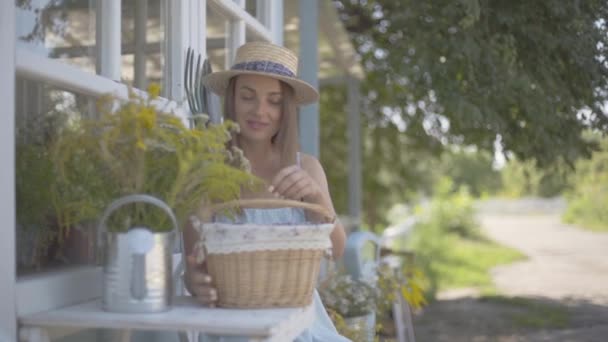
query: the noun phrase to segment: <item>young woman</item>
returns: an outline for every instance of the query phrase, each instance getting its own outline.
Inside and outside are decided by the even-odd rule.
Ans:
[[[236,61],[230,70],[212,73],[204,78],[205,85],[224,98],[225,118],[237,122],[241,130],[232,141],[242,149],[251,164],[252,172],[266,182],[266,190],[261,193],[246,193],[242,197],[253,198],[284,198],[318,204],[335,214],[324,169],[316,158],[298,151],[297,106],[317,101],[319,96],[312,86],[296,77],[297,57],[288,49],[266,42],[246,43],[237,50]],[[217,299],[217,292],[211,285],[213,280],[205,272],[203,265],[197,265],[192,250],[197,237],[192,229],[186,229],[185,238],[188,257],[185,281],[189,292],[204,304],[213,304]],[[315,290],[316,319],[312,327],[299,337],[296,341],[349,341],[337,333]],[[293,208],[273,209],[245,209],[241,219],[253,223],[301,222],[307,220],[302,210]],[[331,234],[334,258],[339,258],[344,251],[345,235],[343,226],[338,222]]]

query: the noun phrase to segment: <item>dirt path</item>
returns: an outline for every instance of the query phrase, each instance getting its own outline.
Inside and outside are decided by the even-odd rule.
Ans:
[[[503,244],[519,250],[528,256],[527,260],[494,269],[492,274],[498,291],[506,297],[480,298],[470,291],[456,291],[446,299],[439,300],[415,318],[417,341],[608,341],[608,234],[585,231],[560,223],[560,205],[540,200],[529,202],[491,203],[482,208],[479,218],[483,228],[491,238]],[[514,295],[518,299],[510,299]]]
[[[521,216],[485,215],[481,217],[482,226],[489,236],[502,244],[518,249],[528,256],[528,260],[496,268],[493,273],[495,284],[502,293],[510,295],[541,296],[558,300],[570,298],[588,301],[595,304],[608,305],[608,234],[585,231],[574,227],[562,224],[558,215],[529,215]]]

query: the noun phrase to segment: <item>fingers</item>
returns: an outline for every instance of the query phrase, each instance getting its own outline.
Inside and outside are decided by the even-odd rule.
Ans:
[[[217,302],[218,298],[217,291],[215,288],[207,286],[196,286],[193,288],[195,292],[193,294],[199,302],[205,305],[213,305]]]
[[[212,280],[211,276],[204,271],[204,265],[197,263],[196,258],[190,255],[191,256],[187,256],[187,270],[186,275],[187,279],[188,289],[193,296],[196,297],[199,302],[205,305],[212,306],[218,299],[217,291],[213,286]]]
[[[315,182],[306,171],[297,166],[290,166],[281,170],[274,179],[268,190],[273,193],[276,197],[286,198],[296,200],[300,200],[307,196],[314,195],[318,190]]]
[[[282,196],[289,199],[299,200],[303,198],[305,194],[308,194],[311,190],[312,186],[310,177],[303,177],[298,180],[294,181],[290,187],[281,192]]]
[[[275,188],[283,182],[284,178],[288,177],[290,175],[295,172],[301,171],[300,167],[296,165],[292,165],[284,168],[278,172],[276,176],[273,179],[271,184],[271,188]],[[273,192],[272,190],[269,191]]]

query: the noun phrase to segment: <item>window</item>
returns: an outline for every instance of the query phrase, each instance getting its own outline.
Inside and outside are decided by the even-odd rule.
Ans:
[[[24,49],[45,57],[60,60],[92,73],[96,72],[97,55],[96,36],[97,31],[96,12],[96,0],[71,0],[45,0],[41,1],[29,0],[16,0],[16,27],[17,49]]]
[[[51,152],[48,148],[49,142],[56,139],[62,131],[71,125],[76,125],[80,117],[94,115],[94,98],[64,90],[52,85],[17,76],[15,98],[15,140],[16,160],[15,164],[17,217],[16,230],[16,259],[18,276],[24,275],[50,268],[81,264],[94,263],[95,251],[95,229],[92,225],[82,224],[66,231],[58,229],[53,208],[50,187],[55,177],[51,165]]]
[[[226,56],[226,38],[228,34],[227,27],[228,23],[227,19],[218,12],[213,6],[208,6],[207,11],[207,20],[206,24],[207,40],[207,55],[211,63],[213,71],[225,69],[227,65]]]
[[[122,7],[121,31],[122,48],[121,71],[121,80],[125,83],[140,89],[146,89],[150,82],[163,84],[166,71],[165,64],[167,59],[165,54],[166,50],[167,30],[166,0],[132,0],[128,1],[122,0]]]

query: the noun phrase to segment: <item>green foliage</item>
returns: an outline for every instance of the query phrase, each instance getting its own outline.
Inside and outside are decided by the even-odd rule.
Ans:
[[[158,110],[153,102],[158,94],[158,86],[152,85],[149,90],[150,97],[144,98],[131,92],[129,101],[122,103],[113,111],[114,99],[109,97],[100,102],[101,117],[93,119],[82,119],[60,135],[55,144],[51,146],[51,155],[58,179],[52,190],[54,205],[61,227],[69,227],[79,222],[98,219],[102,210],[112,201],[128,194],[147,194],[158,197],[171,207],[182,222],[203,203],[228,201],[240,197],[241,188],[255,185],[254,177],[246,170],[248,165],[240,150],[227,150],[226,145],[231,138],[231,132],[239,128],[231,122],[205,127],[204,122],[189,130],[177,116]],[[141,225],[157,231],[167,231],[172,229],[169,219],[162,211],[152,206],[136,203],[119,209],[112,216],[108,226],[109,231],[124,231],[135,225]]]
[[[448,178],[441,178],[436,185],[433,198],[428,208],[418,208],[419,214],[423,217],[423,221],[427,222],[432,226],[439,228],[443,233],[450,234],[452,233],[465,238],[476,238],[480,236],[479,226],[475,218],[475,211],[473,205],[474,200],[466,188],[463,187],[456,189],[452,180]]]
[[[485,195],[497,193],[501,187],[501,183],[500,172],[493,168],[493,155],[485,151],[479,151],[475,148],[462,148],[454,147],[449,150],[447,150],[441,155],[439,173],[450,178],[453,181],[455,188],[466,187],[472,196],[479,197]]]
[[[386,212],[393,204],[411,200],[416,197],[419,190],[431,188],[433,174],[429,172],[431,160],[424,143],[402,134],[397,127],[388,121],[382,124],[370,121],[370,116],[364,108],[361,119],[361,139],[363,178],[363,204],[362,208],[365,222],[371,227],[386,226]],[[345,107],[345,87],[327,86],[321,90],[321,147],[321,161],[325,168],[336,211],[343,213],[348,213],[348,179],[344,175],[349,173],[348,164],[347,115]]]
[[[408,240],[408,247],[415,252],[417,261],[429,281],[425,288],[428,298],[433,298],[439,290],[457,287],[487,287],[491,285],[489,270],[496,265],[507,263],[521,258],[521,254],[513,250],[501,246],[486,239],[480,232],[474,217],[473,198],[464,190],[454,191],[449,180],[445,179],[438,186],[437,195],[427,207],[418,209],[420,220]]]
[[[576,166],[576,170],[572,178],[572,188],[567,194],[568,206],[563,218],[567,222],[574,223],[588,229],[600,231],[608,231],[608,139],[604,138],[601,142],[602,149],[594,153],[591,159],[579,161]]]
[[[542,168],[538,166],[535,160],[520,161],[516,159],[511,159],[501,171],[501,175],[503,187],[501,191],[502,195],[509,197],[538,196],[541,197],[553,197],[561,194],[569,188],[569,178],[573,170],[560,159],[550,167]]]
[[[367,114],[374,122],[382,123],[392,115],[400,116],[405,135],[416,139],[430,150],[435,150],[439,142],[472,145],[491,152],[498,135],[505,151],[523,160],[534,158],[543,166],[561,158],[570,163],[580,156],[588,156],[595,145],[581,138],[581,132],[589,127],[604,131],[608,131],[608,119],[600,109],[608,87],[608,66],[605,62],[608,46],[607,21],[608,3],[599,0],[581,1],[519,1],[499,2],[478,0],[442,1],[387,0],[373,1],[335,1],[347,29],[351,34],[366,73],[366,78],[362,87]],[[585,107],[589,112],[578,113]]]
[[[549,170],[560,164],[568,165],[581,156],[588,156],[597,144],[581,138],[581,131],[591,128],[607,132],[608,119],[599,108],[607,91],[607,65],[604,61],[608,47],[606,24],[608,2],[596,0],[581,2],[552,0],[543,2],[518,1],[498,2],[475,0],[443,1],[382,0],[378,1],[334,0],[358,53],[366,76],[361,83],[363,191],[364,221],[373,228],[385,226],[387,209],[396,204],[414,200],[419,194],[428,195],[434,178],[443,170],[459,185],[467,184],[472,194],[492,193],[498,182],[482,161],[493,154],[495,142],[499,140],[505,153],[519,160],[535,160],[539,168]],[[341,214],[347,212],[347,122],[345,89],[329,85],[321,90],[321,158],[326,169],[337,209]],[[534,193],[551,196],[563,191],[563,176],[560,172],[542,177]],[[435,159],[446,146],[475,146],[481,154],[470,160],[468,155],[445,155],[442,168]],[[466,160],[481,167],[475,178],[471,176]]]
[[[16,127],[15,152],[16,214],[18,243],[16,252],[20,255],[28,255],[26,260],[18,259],[18,267],[31,266],[40,267],[53,244],[64,239],[67,232],[62,232],[54,225],[53,216],[52,198],[49,189],[54,184],[56,176],[53,170],[51,158],[47,146],[60,131],[67,120],[65,113],[57,113],[52,111],[47,115],[30,117],[17,121]],[[51,102],[52,98],[46,100]]]

